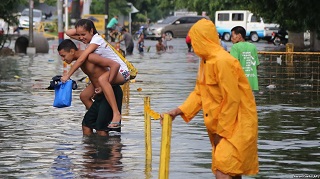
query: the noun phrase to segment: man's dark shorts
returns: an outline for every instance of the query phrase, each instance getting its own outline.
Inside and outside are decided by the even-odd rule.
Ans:
[[[133,42],[131,45],[130,43],[126,49],[126,55],[132,55],[134,47],[134,46]]]
[[[82,125],[90,128],[93,129],[100,131],[108,130],[108,126],[111,121],[113,117],[113,112],[111,107],[103,94],[99,94],[95,96],[94,101],[92,105],[88,110],[85,115],[82,122]],[[121,114],[123,92],[121,88],[119,85],[116,85],[112,87],[114,92],[118,108]]]

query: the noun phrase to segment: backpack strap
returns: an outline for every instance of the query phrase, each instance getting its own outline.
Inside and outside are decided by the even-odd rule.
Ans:
[[[116,53],[127,66],[130,72],[130,79],[135,79],[136,75],[137,75],[138,71],[133,65],[130,61],[129,61],[118,51],[107,41],[105,40],[108,46],[110,46],[112,50]]]

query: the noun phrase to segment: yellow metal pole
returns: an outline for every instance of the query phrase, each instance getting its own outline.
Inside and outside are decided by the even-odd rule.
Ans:
[[[152,151],[151,134],[151,117],[146,110],[149,105],[150,107],[150,97],[145,97],[144,100],[144,110],[145,128],[145,143],[146,161],[146,171],[150,171],[151,173],[150,167],[151,169],[152,155]]]
[[[294,69],[293,58],[293,54],[286,54],[286,62],[288,75],[289,77],[293,77],[294,75]],[[294,50],[294,44],[292,43],[287,43],[286,46],[286,52],[293,52]]]
[[[160,156],[159,175],[159,179],[168,179],[169,175],[169,165],[170,157],[171,141],[172,123],[172,119],[170,115],[166,114],[164,114],[163,124],[162,129],[162,136],[161,147]]]

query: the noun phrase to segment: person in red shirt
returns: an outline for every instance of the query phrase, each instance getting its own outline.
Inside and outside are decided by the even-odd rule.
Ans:
[[[191,40],[189,36],[189,33],[186,37],[186,43],[188,47],[188,52],[191,52],[192,50]]]

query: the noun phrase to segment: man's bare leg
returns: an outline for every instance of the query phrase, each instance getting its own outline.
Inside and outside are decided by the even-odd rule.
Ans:
[[[93,130],[91,128],[84,126],[82,126],[83,134],[84,135],[88,136],[93,134]]]
[[[108,132],[106,131],[96,131],[99,136],[108,136]]]

